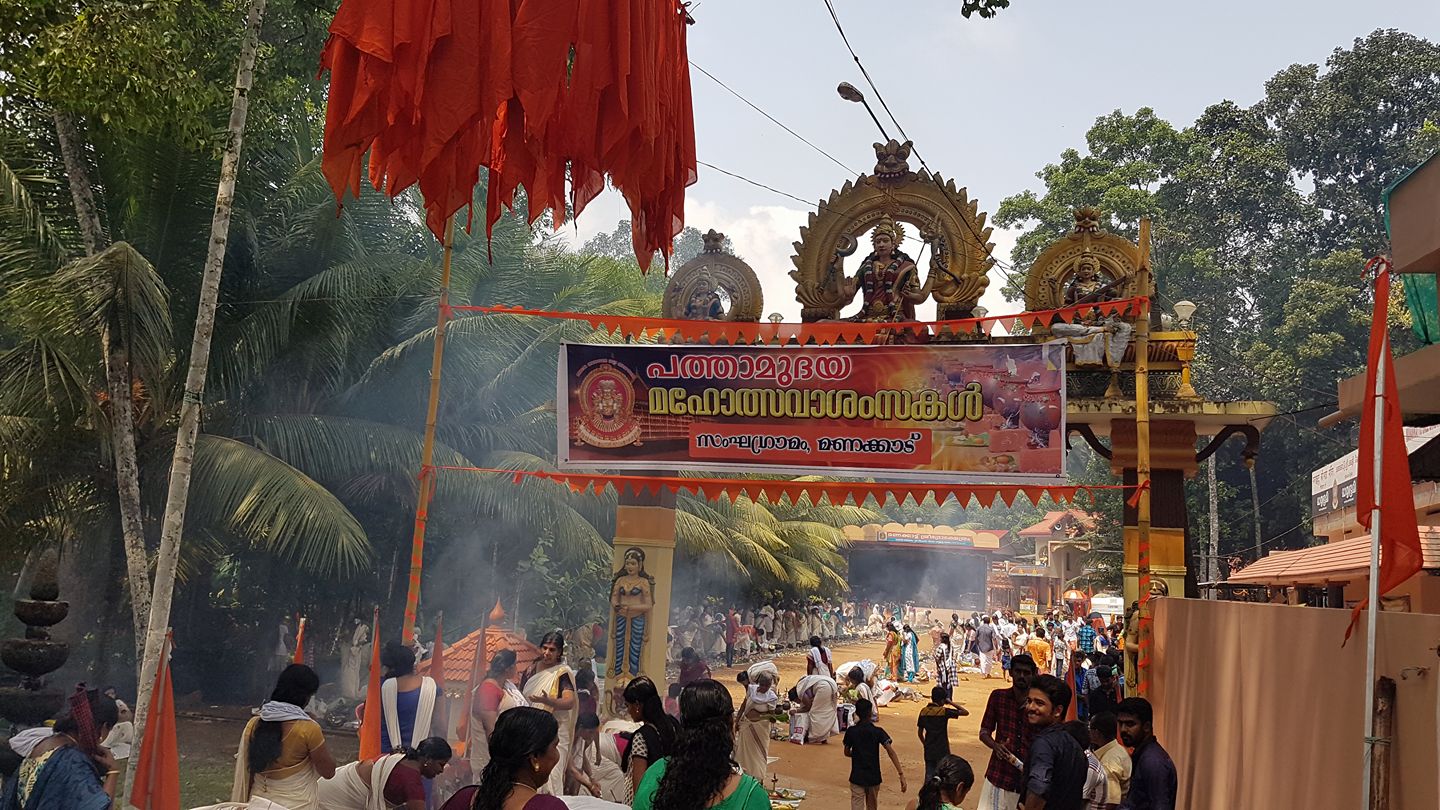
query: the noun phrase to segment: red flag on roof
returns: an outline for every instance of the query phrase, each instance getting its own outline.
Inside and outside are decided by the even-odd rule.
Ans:
[[[168,634],[160,658],[160,663],[152,693],[153,701],[138,752],[138,760],[129,805],[140,810],[180,810],[180,791],[179,760],[169,655],[172,645],[172,639]]]
[[[341,0],[320,65],[331,74],[322,167],[337,198],[358,194],[362,170],[367,168],[371,184],[392,196],[418,183],[426,205],[428,226],[440,238],[449,217],[470,204],[481,166],[488,170],[487,233],[520,185],[526,189],[530,222],[548,208],[562,225],[569,209],[577,216],[604,187],[606,175],[630,205],[637,258],[644,269],[656,250],[668,256],[673,239],[683,227],[684,188],[696,180],[696,157],[686,38],[687,12],[679,0]]]
[[[1366,265],[1376,271],[1372,319],[1367,364],[1367,381],[1358,451],[1356,519],[1373,534],[1379,534],[1380,558],[1378,594],[1382,597],[1422,569],[1423,555],[1419,537],[1410,472],[1388,330],[1388,306],[1390,295],[1390,261],[1378,256]],[[1347,642],[1369,598],[1356,605],[1345,638]],[[1377,455],[1380,468],[1380,487],[1375,486]],[[1377,407],[1380,415],[1381,433],[1377,448]],[[1372,526],[1372,515],[1379,510],[1379,526]]]

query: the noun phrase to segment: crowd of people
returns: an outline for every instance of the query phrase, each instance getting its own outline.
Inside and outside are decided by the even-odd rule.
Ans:
[[[1060,613],[1029,620],[1004,612],[939,618],[908,606],[871,606],[864,628],[855,623],[856,605],[772,608],[768,603],[750,613],[734,609],[685,618],[701,630],[684,638],[705,644],[718,623],[721,646],[680,648],[678,676],[666,692],[645,676],[602,685],[587,659],[574,669],[567,663],[565,634],[550,632],[539,641],[539,659],[523,674],[514,651],[497,650],[475,690],[461,757],[449,743],[444,690],[430,677],[417,673],[415,649],[393,642],[382,649],[381,757],[338,764],[308,707],[322,684],[312,668],[292,663],[279,672],[273,692],[242,730],[229,801],[210,810],[428,810],[555,810],[564,807],[760,810],[771,807],[765,784],[773,729],[788,729],[791,741],[823,745],[838,737],[849,764],[853,810],[876,810],[884,753],[893,765],[903,791],[909,784],[889,733],[876,721],[877,711],[919,679],[935,681],[916,721],[926,769],[912,808],[954,808],[977,784],[970,764],[950,752],[948,723],[970,712],[953,699],[959,670],[1006,680],[987,699],[978,738],[992,753],[977,786],[984,810],[1174,808],[1176,769],[1153,736],[1151,707],[1141,698],[1126,696],[1119,660],[1124,627]],[[113,696],[89,692],[72,701],[70,714],[51,729],[28,731],[10,741],[20,760],[0,797],[0,810],[108,809],[114,796],[127,725]],[[769,628],[781,624],[768,648],[795,646],[804,652],[806,674],[786,689],[773,659],[750,662],[736,676],[745,693],[738,705],[709,669],[716,656],[734,659],[747,618],[757,638],[770,638]],[[826,630],[885,639],[885,660],[836,663]],[[799,630],[816,630],[798,643],[790,640]],[[1080,719],[1066,722],[1073,699]],[[914,626],[926,628],[927,652]]]

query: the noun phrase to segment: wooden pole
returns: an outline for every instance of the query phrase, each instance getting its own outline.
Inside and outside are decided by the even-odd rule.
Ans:
[[[1388,677],[1380,677],[1374,684],[1373,716],[1371,730],[1369,785],[1370,795],[1368,810],[1390,810],[1390,762],[1395,718],[1396,682]]]
[[[453,235],[454,223],[452,218],[447,221],[445,232],[437,318],[421,464],[408,584],[402,631],[403,644],[410,645],[414,640],[413,634],[418,612],[425,537],[428,520],[428,510],[435,486],[435,476],[433,468],[433,452],[443,367],[443,356],[447,325],[450,314],[448,300],[453,249]]]
[[[1151,688],[1151,662],[1152,644],[1150,632],[1153,619],[1150,614],[1150,584],[1152,576],[1150,564],[1151,502],[1151,460],[1148,377],[1148,357],[1151,303],[1146,302],[1136,324],[1135,374],[1137,471],[1138,501],[1137,507],[1138,581],[1140,603],[1140,648],[1137,659],[1137,685],[1140,696],[1148,696]],[[1139,229],[1139,254],[1137,287],[1141,296],[1153,298],[1150,264],[1150,220],[1142,218]]]
[[[1368,572],[1368,593],[1366,639],[1365,705],[1369,720],[1364,745],[1362,784],[1363,795],[1362,808],[1369,810],[1376,806],[1372,787],[1374,779],[1375,738],[1373,709],[1379,699],[1376,693],[1376,665],[1379,601],[1381,596],[1379,589],[1380,546],[1382,513],[1379,507],[1383,481],[1383,457],[1385,418],[1386,363],[1380,362],[1376,371],[1374,389],[1369,393],[1377,400],[1374,412],[1374,428],[1373,492],[1370,528],[1370,554]],[[1388,335],[1382,348],[1382,358],[1389,352]]]

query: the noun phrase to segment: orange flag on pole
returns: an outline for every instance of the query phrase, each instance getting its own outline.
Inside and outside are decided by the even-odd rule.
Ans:
[[[374,614],[371,637],[372,641],[372,654],[364,710],[359,735],[359,748],[358,759],[363,761],[373,759],[380,756],[382,752],[381,730],[383,723],[381,700],[381,676],[379,622],[379,608],[377,607]]]
[[[180,810],[180,785],[178,761],[178,748],[169,655],[174,638],[168,633],[163,647],[155,682],[149,716],[139,750],[136,769],[129,804],[139,810]]]
[[[1388,330],[1388,307],[1390,295],[1390,261],[1378,256],[1366,265],[1375,271],[1374,303],[1367,361],[1367,384],[1361,421],[1358,455],[1356,520],[1372,533],[1372,543],[1378,542],[1380,550],[1378,595],[1382,597],[1422,569],[1423,557],[1416,517],[1413,490]],[[1368,603],[1368,597],[1355,606],[1345,637],[1347,642]]]
[[[304,657],[303,648],[307,621],[305,617],[301,616],[298,620],[298,626],[292,663],[300,664],[304,664]]]

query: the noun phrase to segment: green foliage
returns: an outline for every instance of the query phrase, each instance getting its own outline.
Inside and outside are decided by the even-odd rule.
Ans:
[[[1306,537],[1308,473],[1352,447],[1344,430],[1315,428],[1316,412],[1335,400],[1335,381],[1363,369],[1371,304],[1361,271],[1365,258],[1385,248],[1379,197],[1383,187],[1431,153],[1436,143],[1432,122],[1440,116],[1440,46],[1393,30],[1379,30],[1332,54],[1324,67],[1295,64],[1267,82],[1265,98],[1249,109],[1228,101],[1210,105],[1192,125],[1177,129],[1143,108],[1131,116],[1118,111],[1098,119],[1087,135],[1086,153],[1069,149],[1037,175],[1045,184],[1044,194],[1027,191],[1002,201],[995,221],[1005,227],[1026,227],[1011,257],[1018,266],[1030,263],[1046,243],[1069,230],[1074,207],[1097,204],[1108,213],[1108,229],[1133,238],[1139,217],[1150,216],[1154,223],[1154,258],[1161,307],[1185,298],[1199,305],[1193,324],[1200,337],[1194,383],[1201,393],[1216,400],[1257,399],[1274,401],[1287,413],[1267,426],[1258,469],[1265,537],[1289,543]],[[1222,555],[1252,547],[1248,496],[1222,499]],[[1248,475],[1235,462],[1234,448],[1221,449],[1221,482],[1230,492],[1249,493]],[[1397,353],[1415,345],[1409,330],[1392,330]],[[1390,306],[1392,327],[1409,326],[1397,298]],[[1196,537],[1204,513],[1192,508],[1192,535]]]

